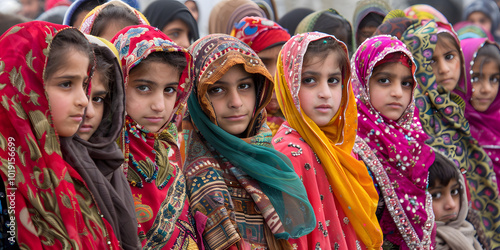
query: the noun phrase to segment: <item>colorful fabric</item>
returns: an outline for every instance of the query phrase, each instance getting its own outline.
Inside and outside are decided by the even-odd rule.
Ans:
[[[418,22],[418,20],[412,19],[405,16],[401,16],[400,10],[393,10],[388,14],[381,25],[377,29],[372,36],[383,35],[389,35],[394,36],[400,39],[405,31],[413,24]]]
[[[265,15],[266,18],[275,22],[277,22],[278,18],[278,16],[276,4],[275,0],[251,0],[254,2],[264,11]]]
[[[317,11],[308,15],[299,23],[296,29],[294,34],[297,34],[316,31],[327,33],[335,36],[347,45],[349,52],[355,51],[356,46],[356,42],[352,38],[352,28],[350,22],[341,15],[334,9],[330,8],[325,10]],[[328,23],[327,27],[323,28],[324,24]],[[320,20],[324,18],[327,19]]]
[[[75,13],[80,7],[88,2],[94,2],[97,4],[101,2],[102,3],[104,3],[108,1],[106,0],[74,0],[67,10],[64,16],[63,23],[61,24],[67,25],[71,25],[71,21],[74,21],[73,18],[76,13]]]
[[[445,23],[449,23],[445,16],[443,14],[433,7],[429,5],[425,4],[418,4],[407,7],[404,11],[406,16],[413,19],[418,19],[419,21],[426,20],[434,20],[438,22]]]
[[[298,95],[301,83],[301,78],[303,63],[303,57],[310,42],[326,38],[338,40],[333,36],[317,32],[313,32],[295,35],[285,44],[278,58],[278,69],[275,76],[277,85],[275,89],[278,101],[287,121],[293,129],[297,131],[317,156],[325,172],[333,193],[334,199],[338,202],[337,211],[342,210],[357,235],[346,235],[346,241],[353,241],[356,236],[368,249],[379,248],[382,243],[382,233],[375,214],[378,201],[378,196],[370,176],[364,164],[350,155],[353,148],[356,135],[357,123],[357,113],[354,94],[348,81],[350,73],[348,66],[343,75],[343,89],[341,105],[337,114],[326,126],[319,127],[302,111]],[[341,43],[344,50],[347,55],[347,47]],[[309,183],[305,183],[308,188],[315,188],[309,186]]]
[[[243,17],[249,16],[262,17],[266,18],[264,11],[254,2],[250,0],[222,0],[215,5],[212,9],[210,15],[208,24],[209,26],[209,34],[221,33],[224,34],[230,34],[235,24],[239,22]]]
[[[196,21],[187,7],[182,3],[178,1],[174,0],[164,1],[166,0],[158,0],[149,4],[147,8],[144,11],[144,16],[148,19],[152,26],[157,28],[161,30],[169,23],[175,20],[180,20],[186,24],[189,28],[188,32],[188,36],[191,44],[199,38],[198,26]]]
[[[463,21],[453,25],[453,27],[457,33],[458,37],[460,41],[465,39],[472,38],[487,38],[491,40],[491,41],[495,41],[493,36],[489,31],[485,31],[483,28],[468,21]]]
[[[245,43],[257,53],[258,53],[265,49],[275,46],[284,44],[290,37],[287,31],[280,26],[276,23],[265,18],[255,17],[244,17],[239,23],[235,24],[231,32],[231,36],[233,36]]]
[[[464,112],[462,107],[465,103],[458,95],[448,92],[444,87],[437,85],[430,63],[438,39],[437,35],[438,31],[450,33],[457,39],[450,26],[430,21],[425,24],[418,23],[411,26],[403,35],[402,40],[408,47],[415,59],[417,70],[416,76],[419,85],[415,93],[415,103],[419,111],[420,121],[424,130],[430,137],[426,143],[447,156],[453,160],[458,168],[465,172],[472,206],[472,212],[476,213],[481,219],[479,224],[475,226],[485,232],[486,241],[491,241],[491,247],[500,246],[500,235],[495,231],[500,229],[500,203],[498,199],[498,189],[491,166],[491,161],[484,151],[478,145],[476,140],[471,136],[468,122],[464,116]],[[454,93],[467,93],[467,87],[463,68],[461,77]]]
[[[94,133],[87,141],[80,138],[79,136],[60,138],[62,153],[66,161],[81,175],[99,208],[100,212],[111,225],[123,249],[142,249],[137,234],[137,223],[132,194],[128,183],[121,167],[124,160],[123,154],[117,145],[116,141],[123,127],[125,112],[125,97],[121,67],[117,57],[117,52],[113,45],[103,38],[86,35],[89,42],[98,46],[101,52],[101,56],[107,58],[113,65],[113,69],[110,75],[109,91],[103,103],[104,107],[103,119]]]
[[[466,7],[463,12],[463,20],[467,20],[470,14],[474,12],[480,12],[486,15],[490,20],[492,24],[491,26],[491,30],[487,31],[489,32],[493,35],[495,35],[495,33],[500,22],[500,11],[498,7],[495,2],[496,1],[486,0],[478,0],[471,2],[471,4]]]
[[[370,38],[363,42],[353,56],[351,64],[352,75],[351,80],[357,98],[358,112],[358,138],[354,151],[359,154],[373,175],[386,207],[382,213],[380,223],[385,239],[398,246],[402,249],[430,249],[433,244],[431,235],[434,228],[434,216],[432,208],[432,196],[427,192],[428,180],[428,169],[434,161],[434,151],[424,143],[428,137],[422,129],[419,119],[418,112],[415,108],[413,97],[413,93],[418,82],[414,79],[412,93],[412,98],[409,105],[398,120],[392,120],[385,117],[374,108],[371,102],[369,81],[374,68],[385,63],[400,63],[410,68],[414,78],[416,69],[412,55],[403,43],[395,37],[384,35]]]
[[[125,169],[134,199],[136,215],[139,225],[139,238],[144,248],[159,248],[174,249],[197,248],[197,237],[193,219],[189,209],[185,177],[181,170],[181,163],[175,121],[180,118],[183,107],[192,87],[189,73],[193,69],[191,56],[186,49],[180,47],[171,41],[166,35],[156,28],[144,25],[126,27],[113,38],[113,42],[118,51],[122,66],[125,82],[125,90],[127,87],[130,70],[154,52],[180,52],[185,54],[188,66],[182,72],[177,89],[177,97],[172,114],[168,121],[159,132],[148,131],[127,115],[120,142],[125,158]]]
[[[465,116],[469,122],[471,134],[478,142],[493,162],[493,169],[497,177],[497,182],[500,187],[500,128],[494,124],[500,124],[500,96],[497,96],[493,102],[486,111],[480,112],[475,110],[470,101],[472,97],[473,91],[471,80],[467,80],[467,93],[460,95],[466,101]],[[478,50],[486,44],[493,44],[498,47],[496,43],[488,41],[486,38],[480,38],[476,39],[469,39],[461,41],[465,59],[467,79],[471,79],[471,74]]]
[[[190,47],[190,52],[195,56],[194,90],[188,101],[189,112],[183,123],[187,146],[184,170],[186,174],[192,210],[197,213],[202,213],[208,217],[203,234],[206,246],[211,249],[226,249],[230,247],[241,249],[286,249],[288,237],[296,238],[308,234],[314,228],[315,218],[311,206],[308,202],[304,186],[292,169],[290,161],[283,155],[272,148],[270,130],[265,124],[266,118],[265,107],[271,98],[273,83],[267,69],[255,53],[246,44],[231,36],[218,34],[204,37]],[[244,138],[239,138],[226,132],[216,124],[217,118],[208,96],[208,88],[219,79],[233,66],[241,63],[247,72],[254,74],[257,92],[256,108]]]
[[[375,27],[379,26],[384,18],[392,9],[386,0],[364,0],[356,2],[356,7],[354,11],[353,18],[353,40],[356,41],[358,37],[358,32],[360,28],[361,23],[370,15],[375,15],[380,16],[380,22],[371,21],[371,22]]]
[[[79,29],[85,34],[91,34],[91,31],[95,21],[99,15],[100,12],[105,8],[110,5],[114,5],[121,6],[128,9],[138,18],[139,24],[144,25],[150,25],[148,21],[141,12],[131,7],[127,4],[123,2],[118,0],[114,0],[98,6],[88,13],[85,17]]]
[[[64,248],[85,249],[120,249],[119,244],[109,223],[102,217],[96,203],[82,178],[63,158],[58,136],[52,123],[50,107],[44,87],[43,74],[50,51],[49,45],[58,32],[69,27],[45,22],[34,21],[14,26],[0,37],[0,94],[2,98],[0,113],[4,120],[0,129],[0,157],[2,165],[0,174],[6,188],[9,201],[15,199],[15,208],[11,207],[15,214],[15,239],[22,249],[60,249]]]

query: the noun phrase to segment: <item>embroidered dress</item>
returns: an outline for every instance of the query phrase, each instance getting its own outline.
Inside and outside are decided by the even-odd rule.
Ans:
[[[59,31],[69,27],[45,22],[34,21],[14,26],[0,37],[0,92],[1,100],[0,115],[2,119],[0,130],[0,157],[2,164],[0,173],[5,186],[9,202],[14,201],[13,211],[15,239],[21,249],[120,249],[119,244],[109,223],[103,218],[95,201],[81,176],[63,158],[58,136],[54,128],[50,107],[44,87],[43,75],[50,52],[50,44]]]
[[[473,90],[470,76],[478,50],[486,44],[493,44],[498,47],[496,43],[491,42],[484,38],[474,38],[461,41],[464,54],[467,78],[467,93],[463,94],[459,93],[466,103],[465,116],[469,122],[472,136],[477,140],[479,144],[484,150],[493,162],[493,169],[497,177],[497,183],[500,187],[500,127],[495,125],[500,123],[500,97],[498,94],[492,104],[484,112],[476,111],[471,104],[471,101]]]
[[[273,149],[271,143],[271,132],[266,125],[266,114],[264,108],[270,100],[273,86],[270,76],[262,62],[248,46],[234,37],[218,34],[204,37],[191,46],[190,50],[195,59],[194,89],[188,101],[189,113],[183,122],[187,145],[184,171],[186,175],[191,205],[193,212],[205,215],[206,224],[203,234],[206,249],[290,249],[287,240],[290,236],[295,238],[309,233],[314,228],[315,220],[303,186],[286,157]],[[233,66],[242,63],[246,71],[254,75],[254,80],[257,91],[256,110],[242,139],[228,133],[217,125],[217,117],[208,96],[208,88],[219,79]]]
[[[354,150],[366,164],[372,175],[384,206],[380,214],[380,224],[384,234],[384,240],[390,242],[384,245],[395,245],[403,249],[431,249],[433,245],[432,234],[434,227],[434,216],[432,208],[432,196],[427,192],[428,180],[428,169],[434,161],[434,153],[431,147],[426,145],[425,141],[428,137],[422,129],[417,111],[414,106],[413,93],[418,81],[414,80],[411,93],[412,97],[401,117],[397,121],[385,117],[373,107],[370,97],[369,81],[375,67],[387,60],[397,63],[404,59],[403,65],[409,66],[414,79],[416,68],[411,54],[404,44],[395,37],[384,35],[368,38],[356,51],[351,62],[352,72],[351,80],[357,98],[358,110],[358,136]]]
[[[278,101],[287,121],[282,126],[272,142],[276,149],[288,156],[293,163],[294,169],[301,178],[306,188],[309,200],[313,206],[317,220],[316,226],[312,233],[299,239],[289,241],[298,249],[355,249],[360,248],[379,249],[382,244],[383,236],[375,214],[378,198],[373,182],[364,164],[350,155],[355,141],[357,122],[357,114],[354,95],[348,80],[351,73],[347,64],[342,73],[342,99],[338,112],[327,125],[319,127],[302,111],[298,95],[300,87],[304,55],[310,42],[322,39],[337,39],[333,36],[316,32],[295,35],[283,47],[278,60],[278,69],[276,75],[276,92]],[[347,47],[341,42],[343,51],[347,54]]]
[[[447,32],[456,38],[456,34],[452,30],[451,26],[433,21],[411,25],[403,34],[401,39],[408,47],[414,57],[417,67],[416,78],[419,84],[415,92],[415,104],[419,111],[420,121],[424,130],[430,137],[425,143],[452,159],[465,175],[470,197],[469,203],[471,207],[470,212],[479,217],[479,221],[474,225],[481,237],[480,242],[486,244],[485,248],[490,248],[500,247],[500,236],[497,232],[500,228],[500,202],[498,198],[498,188],[493,170],[491,168],[491,161],[485,152],[478,145],[477,141],[471,136],[469,124],[464,115],[464,100],[454,93],[466,93],[467,89],[465,73],[465,69],[462,69],[462,75],[453,93],[448,92],[445,88],[437,84],[430,62],[436,46],[439,32]],[[479,233],[484,231],[485,235]]]
[[[197,238],[194,221],[189,209],[185,177],[181,170],[180,152],[177,143],[177,130],[175,124],[176,119],[180,119],[180,113],[192,87],[188,72],[192,69],[192,60],[188,52],[174,43],[164,34],[159,30],[150,26],[140,25],[128,27],[122,30],[113,38],[113,42],[119,53],[125,80],[125,90],[127,87],[130,70],[153,52],[181,52],[185,54],[188,66],[182,72],[177,89],[177,99],[173,108],[172,116],[159,132],[149,132],[127,115],[120,142],[125,158],[125,164],[124,168],[133,194],[136,214],[139,225],[138,232],[143,248],[187,249],[197,249]]]

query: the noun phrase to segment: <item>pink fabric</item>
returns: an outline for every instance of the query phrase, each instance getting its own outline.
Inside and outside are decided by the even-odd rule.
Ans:
[[[308,144],[304,142],[299,133],[295,130],[290,128],[289,122],[284,122],[278,131],[273,141],[273,145],[276,150],[284,154],[291,160],[295,171],[301,179],[306,189],[309,201],[314,209],[316,220],[316,228],[308,235],[295,239],[288,239],[294,249],[357,249],[357,243],[362,249],[366,249],[362,242],[356,237],[356,233],[333,193],[327,177],[319,160],[316,155]],[[296,154],[301,150],[302,154]],[[293,148],[290,144],[294,144]]]
[[[493,163],[493,168],[497,178],[497,182],[500,186],[500,125],[500,99],[499,94],[487,110],[483,112],[476,111],[470,102],[472,95],[472,85],[470,80],[467,80],[467,91],[465,95],[459,92],[459,93],[466,103],[465,116],[469,122],[471,133],[473,137],[477,140],[480,145],[491,159]],[[460,41],[463,49],[465,60],[467,79],[471,78],[471,71],[477,52],[485,43],[496,44],[484,38],[472,38]]]
[[[366,152],[367,155],[374,153],[378,160],[365,163],[375,175],[381,171],[385,172],[376,181],[386,204],[380,223],[385,238],[405,250],[417,245],[428,249],[431,245],[431,235],[434,225],[434,217],[431,204],[431,198],[426,191],[428,183],[428,169],[434,160],[434,151],[424,143],[428,137],[422,129],[419,119],[418,111],[415,107],[413,98],[401,117],[396,121],[387,118],[382,115],[372,106],[369,93],[369,80],[374,68],[380,61],[384,61],[394,53],[403,54],[406,61],[403,65],[411,64],[411,71],[414,77],[416,67],[411,54],[403,43],[395,37],[383,35],[370,38],[361,44],[352,59],[352,84],[357,97],[358,111],[358,135],[369,147],[372,152]],[[390,210],[399,209],[406,215],[396,216]],[[408,220],[412,225],[399,230],[400,224],[408,224]],[[389,200],[392,192],[396,193],[397,199]],[[414,78],[414,89],[418,81]],[[393,200],[400,204],[391,204]],[[411,234],[407,229],[413,231]]]

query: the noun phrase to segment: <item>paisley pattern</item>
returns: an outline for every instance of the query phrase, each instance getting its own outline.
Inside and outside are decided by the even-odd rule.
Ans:
[[[469,124],[464,115],[464,101],[457,94],[447,92],[444,87],[437,85],[430,63],[438,39],[437,35],[438,29],[442,32],[448,32],[456,37],[450,26],[430,21],[425,24],[417,23],[409,27],[403,35],[402,39],[414,56],[417,67],[416,77],[419,84],[415,92],[415,106],[419,109],[420,121],[424,130],[430,137],[426,143],[452,159],[465,175],[470,197],[471,212],[480,217],[480,222],[475,225],[478,231],[484,231],[484,235],[478,235],[483,239],[479,240],[492,248],[500,247],[500,206],[498,198],[498,188],[495,175],[491,167],[491,161],[482,148],[479,147],[477,141],[471,136]],[[454,92],[467,92],[466,78],[464,76],[465,69],[462,69],[462,76]]]
[[[3,119],[0,131],[1,137],[0,141],[1,175],[8,195],[15,200],[15,208],[12,207],[16,231],[16,241],[22,249],[120,249],[119,244],[110,226],[102,216],[91,194],[80,175],[62,158],[59,139],[52,123],[51,112],[44,88],[43,74],[50,51],[49,46],[53,38],[67,26],[35,21],[14,26],[0,37],[0,46],[4,49],[0,50],[0,94],[2,98],[0,114]]]
[[[181,75],[177,89],[177,99],[174,105],[172,114],[162,129],[155,133],[148,131],[127,115],[125,119],[125,124],[120,141],[120,145],[124,152],[127,178],[130,184],[135,203],[136,213],[140,227],[138,233],[144,249],[198,249],[198,239],[193,217],[190,212],[188,200],[186,196],[186,181],[180,168],[181,162],[178,144],[177,128],[174,123],[180,118],[180,114],[191,89],[191,82],[188,74],[192,69],[192,62],[190,54],[184,49],[178,46],[159,30],[150,26],[140,25],[127,27],[118,33],[112,41],[119,53],[125,80],[126,89],[130,70],[137,65],[150,54],[157,51],[170,52],[181,52],[186,56],[187,64]]]

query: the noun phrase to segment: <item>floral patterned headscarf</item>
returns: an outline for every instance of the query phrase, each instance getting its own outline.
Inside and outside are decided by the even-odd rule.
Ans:
[[[416,69],[412,55],[403,43],[395,37],[383,35],[370,38],[363,42],[353,56],[351,64],[352,70],[352,83],[357,95],[358,111],[358,136],[365,142],[358,142],[360,155],[372,172],[381,194],[384,198],[386,208],[382,213],[380,223],[386,239],[404,249],[431,249],[431,234],[434,227],[434,215],[432,209],[432,196],[426,191],[428,183],[428,169],[434,161],[434,154],[432,148],[426,145],[425,141],[428,137],[423,131],[419,121],[418,112],[414,107],[413,91],[418,83],[414,77]],[[398,120],[392,120],[385,117],[374,108],[370,100],[369,80],[376,65],[394,53],[403,53],[401,60],[407,60],[414,79],[411,100],[406,109]]]
[[[111,227],[101,215],[96,203],[82,178],[63,158],[58,136],[55,130],[43,79],[52,40],[60,31],[70,27],[44,22],[34,21],[14,26],[0,37],[0,88],[1,102],[0,113],[3,120],[0,130],[0,157],[2,162],[1,175],[7,191],[15,200],[15,204],[16,240],[20,247],[24,249],[60,249],[64,248],[85,249],[116,249],[121,248]]]
[[[375,214],[378,198],[373,182],[364,164],[350,155],[355,141],[357,125],[357,113],[354,94],[349,82],[350,70],[347,64],[343,76],[342,100],[338,112],[326,126],[318,127],[303,111],[300,105],[299,95],[304,55],[310,42],[326,38],[338,40],[347,56],[347,47],[333,36],[318,32],[310,32],[293,36],[284,46],[278,58],[278,68],[275,76],[276,82],[275,89],[278,101],[287,121],[301,136],[317,155],[324,169],[330,183],[332,191],[352,225],[359,239],[369,248],[378,248],[382,243],[382,232]]]

